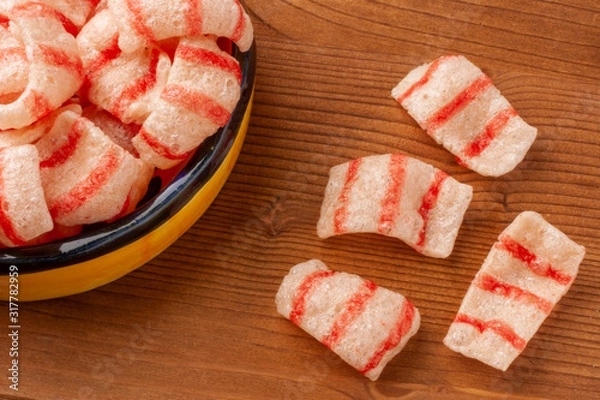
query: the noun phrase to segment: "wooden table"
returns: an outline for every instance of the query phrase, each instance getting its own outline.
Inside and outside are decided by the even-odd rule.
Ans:
[[[258,52],[257,88],[252,120],[240,159],[218,198],[191,230],[160,256],[129,275],[91,292],[61,299],[20,305],[20,391],[12,392],[5,377],[0,389],[2,399],[415,399],[600,399],[600,88],[600,3],[590,0],[523,1],[327,0],[246,0],[245,4],[254,22]],[[535,210],[588,250],[577,279],[518,359],[505,374],[451,351],[441,343],[468,287],[499,233],[523,210]],[[316,224],[330,167],[354,158],[400,151],[437,166],[475,189],[452,255],[445,260],[423,257],[398,240],[372,234],[348,235],[322,240],[316,236]],[[411,68],[448,53],[463,54],[484,70],[525,120],[540,129],[538,138],[517,170],[499,178],[486,178],[457,165],[452,155],[428,137],[390,96],[391,89]],[[322,260],[334,269],[355,273],[409,297],[422,314],[421,329],[375,383],[369,381],[275,311],[274,296],[283,277],[292,266],[314,257]]]

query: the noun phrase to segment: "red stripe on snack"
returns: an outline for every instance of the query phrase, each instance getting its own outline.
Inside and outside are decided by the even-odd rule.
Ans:
[[[49,65],[60,67],[77,77],[83,77],[83,68],[81,60],[78,56],[74,59],[67,54],[64,50],[50,46],[39,44],[34,53],[34,57],[38,58],[43,62]]]
[[[139,36],[150,42],[156,42],[156,39],[154,33],[151,28],[146,25],[146,19],[144,16],[144,7],[141,0],[125,0],[125,4],[129,12],[130,16],[130,22],[133,28]]]
[[[85,68],[85,72],[84,81],[79,91],[79,95],[84,99],[88,99],[90,90],[92,86],[92,80],[94,80],[111,61],[116,59],[120,56],[122,52],[118,44],[118,34],[115,34],[108,42],[108,46],[101,50],[95,58],[91,60]]]
[[[164,158],[171,160],[182,160],[189,156],[191,152],[186,152],[181,154],[173,152],[170,148],[162,143],[150,133],[142,127],[138,133],[144,141],[155,153]]]
[[[77,119],[72,125],[67,135],[67,139],[65,143],[54,151],[46,158],[40,162],[40,168],[52,168],[65,163],[75,152],[78,143],[82,136],[82,133],[85,127],[84,123],[82,119]]]
[[[246,21],[244,15],[244,11],[242,6],[238,0],[234,0],[239,11],[238,18],[235,26],[231,36],[231,40],[235,42],[239,41],[245,33],[246,27]]]
[[[120,56],[122,52],[118,44],[118,34],[115,34],[108,42],[108,46],[101,50],[95,58],[89,62],[89,63],[86,67],[86,73],[90,75],[95,75],[99,73],[109,62],[116,59]]]
[[[224,126],[229,120],[231,113],[212,98],[200,91],[185,87],[181,85],[170,84],[166,86],[160,96],[162,99],[170,103],[187,109],[207,119],[218,126]]]
[[[0,14],[0,27],[7,29],[8,29],[10,21],[10,20],[6,15]]]
[[[89,3],[92,8],[93,8],[97,7],[100,2],[102,1],[100,0],[83,0],[88,3]]]
[[[377,285],[372,282],[367,280],[358,290],[346,303],[343,311],[336,319],[330,332],[321,342],[331,349],[341,340],[351,325],[363,312],[369,300],[373,298],[377,289]]]
[[[428,190],[423,197],[418,212],[422,219],[423,223],[416,245],[418,247],[422,247],[425,243],[427,230],[429,219],[429,215],[431,211],[435,206],[439,197],[441,188],[445,180],[449,177],[445,172],[438,170],[434,176],[431,184]]]
[[[190,36],[199,36],[203,34],[203,9],[202,11],[203,4],[203,0],[188,0],[185,4],[184,17],[186,22],[187,30],[187,34]]]
[[[68,192],[54,200],[49,208],[51,216],[55,218],[65,215],[75,210],[83,205],[98,193],[114,175],[123,161],[125,157],[117,157],[114,151],[110,151],[103,156],[95,167],[86,178],[79,182]]]
[[[449,103],[436,112],[426,123],[427,130],[430,134],[438,129],[473,101],[486,89],[492,85],[490,78],[485,75],[481,75],[460,93]]]
[[[292,302],[292,310],[289,316],[290,321],[299,326],[306,311],[306,303],[311,294],[313,293],[316,288],[324,279],[333,275],[337,272],[333,271],[327,270],[321,270],[313,273],[307,276],[295,292]]]
[[[489,330],[501,337],[513,346],[516,350],[521,351],[524,349],[527,343],[525,339],[522,338],[514,332],[514,330],[503,321],[495,320],[484,321],[465,314],[459,313],[455,318],[453,322],[456,323],[462,323],[470,325],[476,328],[481,333],[487,330]]]
[[[121,119],[128,106],[134,101],[145,94],[155,86],[157,82],[157,69],[160,58],[160,50],[153,47],[150,57],[148,72],[132,84],[126,87],[117,97],[111,106],[111,110],[113,114]]]
[[[5,189],[4,178],[1,172],[2,172],[3,168],[0,168],[0,228],[3,232],[5,236],[13,245],[18,246],[23,246],[26,242],[18,233],[15,227],[11,218],[7,215],[6,210],[10,207],[5,203],[7,203],[4,195],[5,193]],[[0,154],[0,165],[4,164],[6,160],[5,159],[4,154]]]
[[[405,183],[406,174],[407,156],[400,154],[392,154],[390,157],[389,168],[390,182],[387,187],[386,192],[382,201],[379,219],[378,228],[379,233],[386,234],[390,234],[395,227],[397,218],[400,212],[400,205],[402,194],[402,190]]]
[[[233,58],[221,55],[209,50],[183,44],[180,44],[177,49],[175,57],[178,57],[182,59],[199,65],[218,68],[235,76],[238,84],[241,84],[242,74],[239,63]]]
[[[406,99],[412,95],[415,91],[422,87],[429,82],[434,73],[438,70],[440,65],[448,59],[456,56],[453,55],[449,55],[447,56],[443,56],[433,61],[428,68],[422,77],[405,91],[405,92],[396,98],[397,102],[401,103]]]
[[[10,11],[10,15],[13,19],[24,18],[45,18],[49,17],[54,18],[61,23],[66,31],[75,37],[78,33],[78,29],[74,23],[63,14],[53,7],[42,3],[32,1],[30,2],[13,7]]]
[[[358,178],[358,171],[362,162],[362,159],[357,159],[349,162],[348,168],[345,181],[339,197],[337,201],[340,206],[334,211],[334,232],[339,234],[345,232],[345,224],[348,217],[348,209],[349,195],[352,188]]]
[[[496,245],[497,248],[504,250],[510,253],[512,257],[517,259],[524,263],[533,273],[540,276],[549,278],[564,286],[568,285],[572,281],[572,277],[562,271],[554,269],[550,264],[539,259],[535,254],[513,239],[506,235],[502,235]]]
[[[400,343],[402,339],[408,332],[412,326],[415,315],[415,309],[412,303],[407,300],[405,300],[401,308],[398,321],[396,323],[392,328],[386,340],[380,344],[378,348],[366,364],[360,371],[363,375],[377,367],[385,355],[391,350],[397,347]]]
[[[483,274],[474,282],[477,287],[488,292],[524,303],[534,305],[546,314],[550,313],[553,307],[552,303],[538,296],[531,292],[522,289],[516,286],[501,282],[489,275]]]
[[[38,119],[49,113],[54,109],[45,94],[39,92],[33,89],[31,89],[25,96],[24,101],[26,108],[30,110],[31,115],[36,119]]]
[[[462,150],[462,153],[465,158],[472,158],[481,154],[490,144],[495,138],[500,130],[502,130],[513,117],[517,116],[517,112],[514,108],[510,107],[500,112],[490,121],[488,123],[482,132],[470,143]]]

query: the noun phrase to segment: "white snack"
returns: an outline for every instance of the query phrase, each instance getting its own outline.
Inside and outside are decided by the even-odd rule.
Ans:
[[[172,167],[188,157],[206,138],[217,132],[218,128],[226,124],[240,97],[241,91],[241,69],[236,59],[220,49],[213,38],[198,37],[200,38],[183,38],[178,45],[166,85],[139,133],[132,141],[144,161],[161,169],[166,169]]]
[[[537,136],[537,129],[525,123],[510,104],[482,71],[463,56],[450,55],[441,57],[430,63],[421,66],[411,71],[392,91],[392,95],[430,136],[456,156],[459,163],[483,175],[490,176],[500,176],[513,170],[523,159]]]
[[[277,310],[280,314],[289,319],[336,353],[345,361],[373,381],[377,379],[389,361],[401,351],[411,337],[418,331],[420,324],[420,315],[417,309],[403,296],[375,284],[356,275],[332,271],[320,260],[310,260],[293,267],[283,281],[276,295]]]
[[[321,214],[317,226],[317,234],[321,239],[344,233],[377,233],[400,239],[422,254],[433,257],[444,258],[451,254],[462,221],[472,197],[472,187],[457,181],[442,171],[417,159],[401,154],[389,154],[364,157],[332,168],[321,209]]]
[[[137,159],[117,145],[90,121],[76,113],[66,111],[58,117],[51,131],[39,140],[36,144],[40,154],[40,169],[47,204],[54,221],[65,226],[72,226],[109,220],[119,214],[125,208],[127,198],[139,177],[141,165]]]
[[[237,44],[241,51],[248,51],[253,41],[253,27],[249,17],[238,0],[204,0],[200,1],[180,0],[108,0],[108,7],[117,18],[120,33],[119,46],[125,52],[133,52],[151,43],[174,37],[194,36],[198,37],[209,35],[227,37]]]
[[[72,34],[66,31],[60,18],[55,9],[41,3],[29,2],[12,7],[7,13],[10,22],[9,27],[19,32],[20,38],[25,48],[29,68],[27,85],[18,97],[8,103],[0,104],[0,130],[21,128],[31,124],[41,117],[58,108],[66,101],[73,96],[83,81],[83,72],[81,60],[75,39]]]
[[[535,212],[528,211],[520,214],[500,235],[498,241],[491,250],[468,290],[444,341],[449,348],[466,356],[477,359],[495,368],[506,371],[516,357],[520,354],[556,304],[569,289],[577,275],[579,266],[585,254],[585,248],[577,244]]]

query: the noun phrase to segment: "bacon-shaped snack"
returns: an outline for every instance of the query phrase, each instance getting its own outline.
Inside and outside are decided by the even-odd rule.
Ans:
[[[0,148],[2,148],[25,144],[32,144],[44,135],[51,130],[57,117],[64,112],[70,111],[81,114],[82,110],[80,105],[74,103],[68,104],[46,115],[31,125],[18,129],[0,130]]]
[[[422,254],[433,257],[444,258],[450,255],[465,213],[472,198],[472,187],[457,181],[444,172],[426,163],[402,154],[388,154],[363,157],[331,168],[316,232],[321,239],[344,233],[377,233],[400,239]]]
[[[149,184],[154,174],[154,167],[139,159],[137,151],[132,143],[132,139],[139,130],[141,126],[134,124],[124,124],[117,118],[106,111],[90,105],[83,110],[83,116],[88,119],[96,126],[101,129],[106,136],[119,146],[127,151],[131,154],[136,157],[136,161],[139,165],[138,175],[125,202],[121,211],[112,220],[118,219],[126,215],[135,210],[138,203],[146,193]]]
[[[39,140],[36,144],[40,154],[40,167],[43,187],[50,212],[55,222],[65,226],[72,226],[109,220],[122,212],[129,194],[139,175],[140,164],[133,156],[110,140],[103,132],[87,119],[75,113],[65,112],[58,117],[51,131]]]
[[[15,6],[22,6],[31,3],[37,3],[42,5],[48,10],[53,10],[52,12],[59,18],[68,32],[76,36],[77,32],[85,23],[88,17],[100,2],[100,0],[2,0],[0,7],[0,13],[6,13]]]
[[[33,239],[53,229],[53,223],[45,199],[40,176],[39,165],[40,160],[37,149],[33,145],[27,144],[25,145],[8,147],[0,150],[0,243],[9,247],[21,246]]]
[[[505,371],[522,351],[554,307],[571,286],[585,253],[585,248],[577,244],[535,212],[528,211],[521,214],[502,232],[470,286],[443,343],[452,350],[496,368]]]
[[[401,351],[412,336],[418,331],[420,324],[420,314],[413,304],[400,294],[381,287],[357,275],[332,271],[323,262],[313,259],[293,267],[283,281],[276,295],[276,303],[278,312],[332,350],[346,362],[373,381],[378,378],[389,361]]]
[[[149,115],[137,136],[133,138],[133,143],[143,160],[161,169],[171,168],[186,158],[208,137],[217,132],[218,128],[226,124],[240,97],[241,69],[236,59],[219,48],[215,40],[205,37],[183,38],[177,48],[166,86],[154,106],[154,111]]]
[[[149,44],[173,37],[213,35],[228,38],[235,43],[241,51],[246,51],[250,48],[253,41],[253,27],[249,17],[238,0],[108,0],[108,7],[117,18],[120,33],[119,46],[124,52],[133,52]]]
[[[483,175],[496,177],[511,171],[522,161],[537,136],[537,129],[527,124],[482,71],[463,56],[447,55],[412,70],[392,91],[392,95],[430,136],[457,157],[459,163]]]
[[[115,24],[115,19],[109,9],[104,9],[93,16],[83,28],[77,38],[86,77],[81,92],[82,97],[86,97],[91,103],[110,112],[126,124],[133,123],[142,124],[152,110],[167,81],[171,63],[168,54],[155,46],[140,49],[131,53],[123,53],[118,45],[119,32]]]
[[[29,125],[48,113],[58,108],[75,93],[83,81],[83,72],[81,60],[74,36],[65,29],[59,13],[53,8],[44,4],[32,1],[17,5],[11,8],[6,15],[0,15],[0,22],[6,21],[17,30],[24,45],[29,65],[28,80],[26,87],[18,97],[9,103],[0,104],[0,129],[20,128]]]

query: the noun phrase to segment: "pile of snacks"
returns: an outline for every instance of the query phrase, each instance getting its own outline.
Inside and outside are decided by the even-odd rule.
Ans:
[[[535,212],[525,210],[501,234],[470,286],[443,342],[447,347],[498,369],[505,371],[522,351],[560,299],[570,289],[585,254],[585,248],[577,244]],[[338,234],[373,233],[398,238],[423,255],[444,258],[451,254],[461,224],[472,197],[473,189],[432,166],[403,154],[388,154],[363,157],[331,168],[317,225],[317,235],[324,239]],[[413,69],[392,91],[392,95],[428,134],[456,156],[460,164],[483,175],[496,177],[512,170],[522,161],[537,135],[537,130],[524,122],[483,72],[464,57],[451,55]],[[311,260],[293,267],[283,281],[276,296],[277,311],[313,336],[370,379],[376,381],[385,366],[406,344],[419,328],[421,314],[401,295],[382,288],[355,275],[330,271],[320,260]]]
[[[168,169],[184,161],[204,140],[226,124],[240,97],[241,69],[236,59],[218,46],[217,39],[223,37],[236,44],[241,51],[248,51],[253,41],[253,26],[238,0],[213,2],[144,0],[75,1],[69,0],[7,0],[0,4],[0,216],[0,244],[12,247],[41,243],[77,233],[83,225],[116,219],[132,211],[144,195],[155,168]]]

